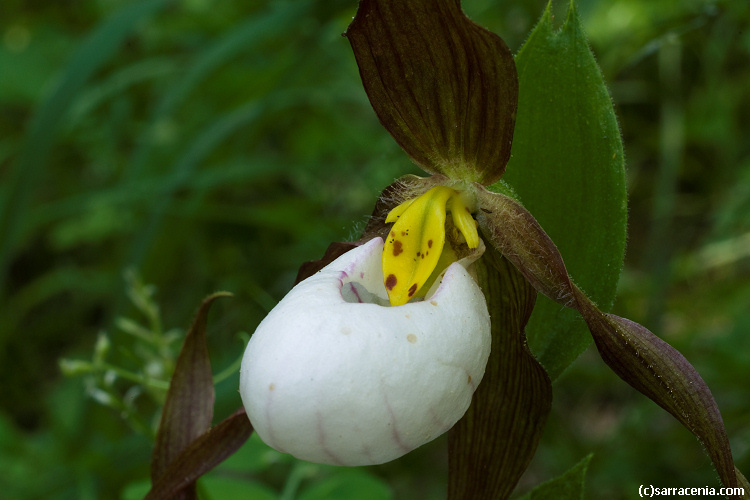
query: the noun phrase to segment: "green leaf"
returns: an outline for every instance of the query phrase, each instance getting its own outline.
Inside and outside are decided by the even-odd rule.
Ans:
[[[267,41],[269,36],[277,35],[309,14],[310,7],[307,3],[285,4],[272,4],[266,11],[257,13],[217,39],[214,43],[199,52],[186,69],[186,73],[181,73],[166,90],[149,120],[149,128],[140,138],[129,168],[125,174],[128,181],[132,182],[143,176],[146,162],[155,144],[156,131],[165,118],[169,116],[190,97],[191,93],[219,67],[227,64],[241,53],[250,51]]]
[[[151,483],[150,479],[139,480],[130,482],[122,491],[120,495],[120,500],[142,500],[149,490]]]
[[[355,469],[336,469],[336,473],[312,485],[306,489],[298,496],[298,500],[347,500],[351,499],[364,500],[389,500],[393,498],[393,494],[383,481],[363,471]]]
[[[504,258],[493,248],[488,247],[483,257],[475,264],[478,278],[488,302],[488,308],[492,317],[492,345],[490,357],[481,383],[466,414],[449,432],[449,474],[448,499],[480,498],[503,499],[509,496],[534,455],[551,407],[552,395],[551,382],[544,370],[527,349],[523,329],[532,311],[537,295],[526,279]]]
[[[490,184],[502,175],[510,153],[518,90],[515,68],[510,50],[502,39],[473,23],[462,13],[459,0],[412,0],[407,2],[388,0],[362,0],[355,18],[345,34],[352,45],[366,93],[382,124],[412,159],[427,172],[446,175],[453,178]]]
[[[549,6],[516,58],[519,81],[519,105],[511,159],[503,180],[512,186],[524,205],[536,218],[558,247],[575,282],[606,312],[612,306],[625,251],[627,206],[623,151],[618,125],[604,81],[586,40],[573,1],[561,31],[553,29]],[[565,309],[547,298],[540,297],[527,328],[530,347],[554,380],[590,343],[585,325],[574,311]],[[492,186],[498,192],[502,186]]]
[[[744,494],[742,498],[746,500],[750,500],[750,483],[741,472],[735,466],[735,472],[737,479],[738,486],[744,490]]]
[[[30,122],[26,140],[0,192],[0,239],[3,243],[0,247],[0,297],[3,293],[5,275],[8,269],[8,263],[17,249],[28,210],[29,202],[36,186],[44,177],[44,168],[49,164],[47,157],[61,122],[66,118],[68,111],[76,96],[91,76],[110,59],[138,23],[167,4],[166,0],[145,0],[135,3],[130,3],[109,19],[102,23],[85,39],[72,57],[56,88],[41,105]]]
[[[138,266],[154,241],[160,230],[167,212],[174,200],[174,194],[187,183],[193,173],[204,159],[229,136],[238,130],[259,119],[262,115],[264,108],[264,104],[252,101],[240,107],[227,113],[219,119],[210,124],[193,139],[190,145],[172,166],[173,175],[170,180],[159,187],[159,191],[154,200],[149,221],[139,232],[138,237],[132,241],[128,266]]]
[[[242,475],[250,473],[256,474],[268,469],[274,465],[292,463],[295,459],[290,455],[279,452],[271,448],[263,442],[257,434],[252,434],[248,439],[246,443],[217,467],[218,471],[227,476],[233,476]]]
[[[518,500],[579,500],[583,498],[585,478],[587,469],[593,454],[589,454],[577,464],[561,475],[536,487],[530,492]]]
[[[155,142],[153,138],[166,117],[170,116],[190,95],[201,82],[210,76],[215,69],[239,54],[267,41],[269,36],[279,33],[287,23],[293,23],[294,19],[303,18],[311,8],[305,4],[298,4],[293,7],[279,3],[236,27],[197,55],[188,68],[186,73],[179,76],[158,104],[149,122],[149,128],[142,136],[132,160],[132,164],[126,173],[126,182],[136,183],[139,176],[143,176]],[[132,242],[126,265],[137,267],[147,255],[162,227],[167,213],[174,203],[175,193],[187,184],[206,157],[240,129],[246,134],[273,107],[286,107],[300,100],[292,95],[279,96],[276,100],[267,95],[262,102],[251,100],[244,105],[227,113],[210,123],[193,138],[184,153],[170,166],[172,174],[167,181],[162,181],[151,210],[150,220]],[[309,102],[309,91],[304,94],[304,102]],[[288,71],[297,66],[290,62]]]
[[[278,494],[269,487],[252,480],[232,477],[226,477],[215,475],[209,475],[199,480],[200,488],[208,493],[207,498],[213,499],[230,500],[278,500]]]

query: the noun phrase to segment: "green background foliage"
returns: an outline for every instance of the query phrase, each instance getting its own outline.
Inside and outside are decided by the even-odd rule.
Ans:
[[[203,297],[220,288],[236,295],[216,305],[209,320],[210,346],[215,372],[230,368],[244,348],[239,332],[249,332],[291,285],[300,262],[320,257],[330,241],[357,237],[379,191],[399,175],[418,172],[378,123],[364,93],[348,43],[340,37],[356,10],[355,0],[216,2],[189,0],[172,3],[86,0],[74,3],[4,1],[0,21],[0,216],[0,489],[7,499],[137,498],[147,476],[152,430],[163,393],[105,370],[93,377],[63,379],[57,361],[60,357],[88,359],[100,331],[110,338],[106,361],[135,372],[146,358],[155,378],[165,375],[179,343],[167,340],[186,326]],[[625,144],[629,201],[629,242],[614,312],[640,322],[682,351],[707,381],[720,405],[739,469],[750,471],[750,398],[747,390],[750,317],[750,70],[750,6],[745,0],[580,0],[579,13],[614,102]],[[592,451],[585,488],[587,498],[633,498],[640,483],[661,486],[719,486],[709,461],[688,432],[652,403],[619,381],[589,348],[556,382],[553,412],[539,451],[521,484],[521,492],[563,473]],[[309,465],[269,450],[255,438],[202,484],[206,498],[230,498],[244,487],[260,498],[443,498],[447,469],[444,438],[384,466],[352,470]],[[502,36],[516,53],[545,8],[544,0],[463,0],[467,15]],[[217,422],[239,405],[236,375],[217,383]],[[161,329],[165,339],[146,349],[136,333]],[[144,290],[122,278],[129,268],[157,288]],[[158,324],[140,307],[150,296],[158,306]],[[552,2],[556,27],[563,21],[568,2]]]

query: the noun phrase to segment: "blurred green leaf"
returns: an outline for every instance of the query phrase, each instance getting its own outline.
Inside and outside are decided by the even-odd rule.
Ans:
[[[520,498],[519,500],[579,500],[583,499],[585,478],[589,463],[593,455],[589,454],[577,464],[561,475],[536,487],[530,492]]]
[[[202,478],[199,482],[199,490],[206,491],[208,500],[278,500],[278,494],[270,488],[254,481],[214,475],[210,475]]]
[[[0,248],[0,296],[4,293],[5,277],[23,227],[30,197],[36,183],[41,179],[44,167],[48,164],[45,157],[52,144],[59,126],[75,97],[92,74],[112,56],[139,21],[163,7],[167,0],[147,0],[128,5],[115,15],[99,24],[78,49],[69,63],[56,88],[41,105],[30,125],[23,147],[3,188],[0,200],[0,240],[3,244]]]
[[[20,19],[13,19],[13,16],[4,16],[4,23],[10,21],[10,26],[4,24],[4,43],[0,44],[0,67],[3,71],[3,76],[0,80],[0,103],[33,102],[43,97],[48,83],[56,71],[56,65],[50,63],[67,54],[70,45],[73,41],[56,27],[46,26],[46,29],[33,31]]]
[[[132,244],[132,250],[128,265],[140,265],[143,257],[162,225],[166,210],[172,204],[174,193],[187,183],[196,167],[204,160],[207,155],[231,134],[259,117],[263,106],[255,102],[251,102],[231,112],[208,125],[205,130],[198,134],[186,150],[173,165],[170,182],[161,182],[160,191],[151,212],[149,223],[142,230]]]
[[[350,469],[338,468],[332,475],[313,484],[300,493],[296,500],[389,500],[393,499],[393,495],[388,486],[379,479],[364,471],[357,469]]]
[[[278,500],[278,494],[269,487],[247,479],[212,474],[208,474],[200,479],[198,483],[198,491],[205,492],[207,500]],[[143,500],[150,490],[151,482],[148,478],[128,484],[122,492],[119,500]]]
[[[150,489],[151,483],[150,479],[143,479],[138,481],[134,481],[125,486],[120,495],[120,500],[142,500]]]
[[[228,475],[235,473],[255,473],[263,471],[276,464],[289,464],[296,460],[290,455],[278,452],[262,442],[260,438],[257,434],[253,433],[245,444],[220,465],[216,469]]]
[[[572,279],[606,312],[612,306],[625,251],[627,206],[623,151],[618,125],[607,89],[581,27],[575,4],[571,0],[567,19],[559,32],[554,30],[549,6],[516,58],[519,77],[519,105],[511,159],[503,180],[512,186],[521,201],[540,223],[560,250]],[[526,329],[531,349],[554,380],[591,342],[586,326],[575,311],[566,309],[541,295]]]
[[[229,31],[199,53],[191,63],[186,73],[179,76],[166,91],[154,110],[149,122],[150,126],[134,155],[127,175],[127,179],[135,179],[143,173],[144,165],[150,154],[154,141],[155,132],[165,119],[177,109],[188,97],[202,81],[211,76],[216,69],[241,53],[261,44],[270,36],[277,35],[288,27],[295,24],[299,18],[308,12],[309,4],[294,4],[279,2],[264,12],[257,14]]]

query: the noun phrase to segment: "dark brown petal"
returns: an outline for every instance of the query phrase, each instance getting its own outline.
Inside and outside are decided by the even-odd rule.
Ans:
[[[152,484],[158,484],[175,458],[197,438],[206,432],[209,428],[213,417],[214,391],[211,366],[206,341],[206,331],[207,317],[210,306],[215,299],[232,295],[226,292],[217,292],[204,300],[185,338],[183,346],[178,357],[162,413],[154,447],[152,454],[151,469]],[[190,499],[195,497],[195,486],[186,489],[180,498]]]
[[[724,484],[728,487],[738,486],[731,450],[721,415],[709,388],[694,368],[681,353],[638,323],[610,314],[603,314],[575,287],[579,308],[591,331],[600,354],[605,362],[617,375],[643,394],[647,396],[671,414],[701,440],[713,462]]]
[[[512,54],[502,39],[470,21],[462,12],[459,0],[362,0],[355,18],[345,34],[352,46],[366,93],[382,124],[411,158],[427,172],[446,175],[452,178],[475,181],[488,185],[501,177],[510,154],[518,95],[517,75]]]
[[[480,186],[476,185],[481,207],[475,216],[486,239],[516,266],[537,291],[565,306],[572,307],[573,296],[570,281],[562,258],[556,246],[533,217],[519,202],[505,195],[488,191]]]
[[[214,427],[201,435],[180,452],[169,464],[147,495],[144,500],[162,500],[178,498],[185,491],[194,491],[194,482],[201,476],[219,464],[239,449],[252,434],[252,427],[244,409],[240,408],[236,412]]]
[[[551,407],[552,391],[549,377],[527,348],[523,329],[532,311],[536,298],[536,292],[516,269],[494,249],[488,248],[482,259],[476,263],[478,279],[487,300],[492,320],[492,349],[484,377],[478,388],[468,411],[449,433],[449,499],[482,498],[503,499],[509,496],[534,455]]]

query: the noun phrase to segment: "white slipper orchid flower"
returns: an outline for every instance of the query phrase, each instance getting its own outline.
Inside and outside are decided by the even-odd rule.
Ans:
[[[391,308],[383,280],[382,260],[384,241],[376,238],[346,253],[292,289],[259,325],[248,345],[241,365],[240,394],[249,417],[260,438],[273,448],[313,462],[350,466],[376,464],[393,460],[446,432],[463,416],[484,373],[490,350],[490,320],[482,291],[459,261],[449,265],[434,292],[423,299]]]

